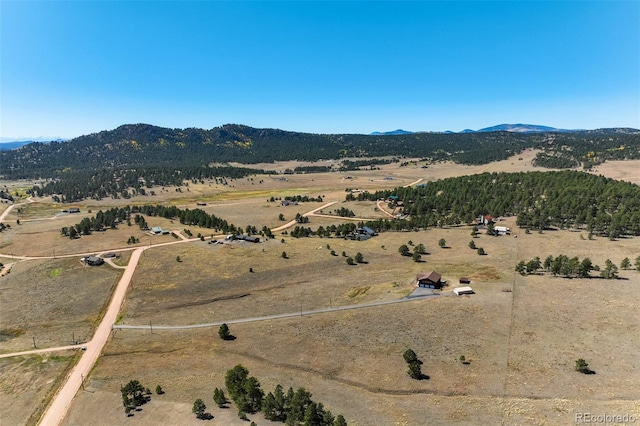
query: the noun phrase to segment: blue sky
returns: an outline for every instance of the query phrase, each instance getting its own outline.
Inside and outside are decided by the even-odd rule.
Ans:
[[[227,123],[319,133],[367,133],[401,128],[414,131],[434,131],[476,129],[502,123],[533,123],[563,128],[640,127],[640,1],[490,1],[354,2],[80,1],[0,1],[0,135],[4,140],[25,137],[71,137],[113,128],[126,123],[147,123],[161,126],[211,128]]]

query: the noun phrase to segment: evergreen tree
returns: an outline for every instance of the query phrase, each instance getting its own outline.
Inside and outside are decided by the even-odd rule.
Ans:
[[[620,268],[620,269],[627,270],[625,269],[630,269],[631,265],[630,259],[627,257],[626,257],[621,261]]]
[[[409,366],[408,373],[411,378],[416,380],[420,380],[424,377],[421,371],[421,363],[417,361],[416,361],[409,363]]]
[[[196,399],[193,404],[192,411],[196,416],[198,419],[202,419],[204,415],[206,409],[206,405],[202,399]]]
[[[214,389],[213,399],[219,408],[223,408],[228,402],[223,390],[218,388]]]
[[[416,353],[411,349],[407,349],[403,354],[403,357],[406,363],[409,363],[414,362],[418,360]]]
[[[342,415],[338,415],[335,420],[333,424],[333,426],[347,426],[347,422],[346,421]]]
[[[229,328],[226,323],[223,323],[219,328],[218,332],[219,336],[222,340],[230,340],[231,336]]]

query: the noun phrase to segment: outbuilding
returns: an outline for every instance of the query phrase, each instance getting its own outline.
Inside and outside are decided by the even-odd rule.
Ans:
[[[467,277],[460,277],[459,279],[459,283],[462,284],[469,284],[471,283],[471,279]]]
[[[453,290],[456,295],[471,294],[475,294],[475,293],[472,288],[468,286],[463,286],[465,287],[458,287]]]

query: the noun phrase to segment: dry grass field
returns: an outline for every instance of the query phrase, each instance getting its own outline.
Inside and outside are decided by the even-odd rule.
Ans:
[[[34,355],[0,359],[0,422],[4,425],[34,425],[42,414],[49,400],[61,384],[67,372],[75,363],[78,354],[73,351],[63,351],[52,355]]]
[[[412,291],[416,274],[436,269],[450,283],[439,296],[397,304],[230,325],[235,341],[220,341],[216,327],[176,330],[117,330],[70,409],[65,425],[191,425],[203,424],[190,412],[194,400],[202,397],[214,419],[210,424],[243,425],[235,408],[218,409],[212,400],[213,388],[224,386],[224,372],[241,362],[268,392],[277,384],[306,389],[335,414],[342,413],[351,425],[570,425],[576,412],[640,415],[640,371],[633,360],[640,351],[639,330],[640,272],[621,269],[619,280],[565,279],[544,274],[522,277],[513,272],[516,262],[549,255],[588,256],[601,267],[607,258],[619,265],[622,258],[640,255],[638,239],[588,240],[577,232],[559,231],[525,234],[510,217],[499,224],[513,228],[515,235],[503,237],[480,236],[474,242],[488,253],[482,257],[469,248],[470,227],[383,234],[362,242],[331,238],[292,238],[277,231],[274,239],[256,244],[236,241],[219,244],[197,241],[147,249],[140,261],[118,322],[129,325],[187,325],[400,299]],[[60,236],[60,228],[77,223],[87,212],[130,204],[157,203],[196,209],[196,202],[207,202],[203,209],[236,225],[280,226],[279,213],[287,220],[325,204],[316,202],[284,207],[267,199],[289,195],[324,196],[324,202],[338,201],[323,213],[345,206],[365,218],[384,217],[371,202],[343,203],[346,187],[373,190],[473,173],[532,170],[532,150],[506,161],[476,167],[439,163],[422,170],[421,163],[383,165],[380,170],[286,176],[287,181],[268,176],[233,180],[228,185],[190,184],[189,191],[157,190],[155,196],[79,203],[81,215],[56,215],[62,207],[41,199],[8,216],[13,229],[0,235],[0,254],[46,256],[92,253],[132,248],[125,243],[131,234],[141,240],[137,246],[176,241],[171,235],[149,237],[135,226],[102,232],[73,241]],[[85,268],[74,258],[19,261],[8,275],[0,278],[1,329],[24,332],[5,332],[0,352],[30,348],[34,334],[42,347],[69,343],[72,328],[89,334],[121,271],[107,266]],[[21,408],[32,398],[45,398],[68,363],[19,358],[1,361],[0,421],[24,425],[34,411],[9,407],[14,399]],[[131,418],[125,418],[119,388],[133,378],[152,389],[159,383],[167,393],[156,396]],[[622,162],[612,169],[605,163],[596,171],[640,184],[638,162]],[[410,380],[402,354],[409,347],[416,351],[429,380]],[[429,253],[418,263],[397,253],[399,245],[423,243]],[[476,295],[459,297],[451,295],[459,276],[470,276]],[[310,216],[309,228],[340,223],[344,218]],[[165,219],[147,218],[149,225],[182,231],[185,227]],[[576,358],[585,358],[596,375],[581,375],[573,369]],[[352,256],[361,251],[367,263],[349,267],[341,253]],[[280,171],[296,166],[292,162],[258,166]],[[249,417],[259,425],[273,424],[258,414]],[[117,264],[125,266],[131,252],[123,250]],[[211,230],[188,227],[193,234],[211,235]],[[35,390],[24,384],[40,375]],[[437,247],[438,239],[446,238],[448,248]],[[465,354],[468,366],[458,360]]]
[[[0,282],[0,305],[2,309],[0,320],[0,353],[8,353],[32,349],[34,336],[38,348],[62,346],[71,344],[73,338],[78,341],[88,341],[92,336],[95,328],[100,321],[102,311],[108,303],[112,289],[121,273],[107,265],[96,267],[86,266],[76,258],[25,261],[17,263],[7,275]]]

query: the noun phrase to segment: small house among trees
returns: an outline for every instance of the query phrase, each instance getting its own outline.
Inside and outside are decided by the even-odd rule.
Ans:
[[[480,215],[476,220],[476,224],[479,225],[483,226],[487,226],[490,224],[494,223],[493,218],[491,215]]]
[[[417,285],[418,287],[438,289],[442,287],[443,283],[441,280],[441,275],[434,271],[430,271],[425,274],[421,274],[416,277]]]

